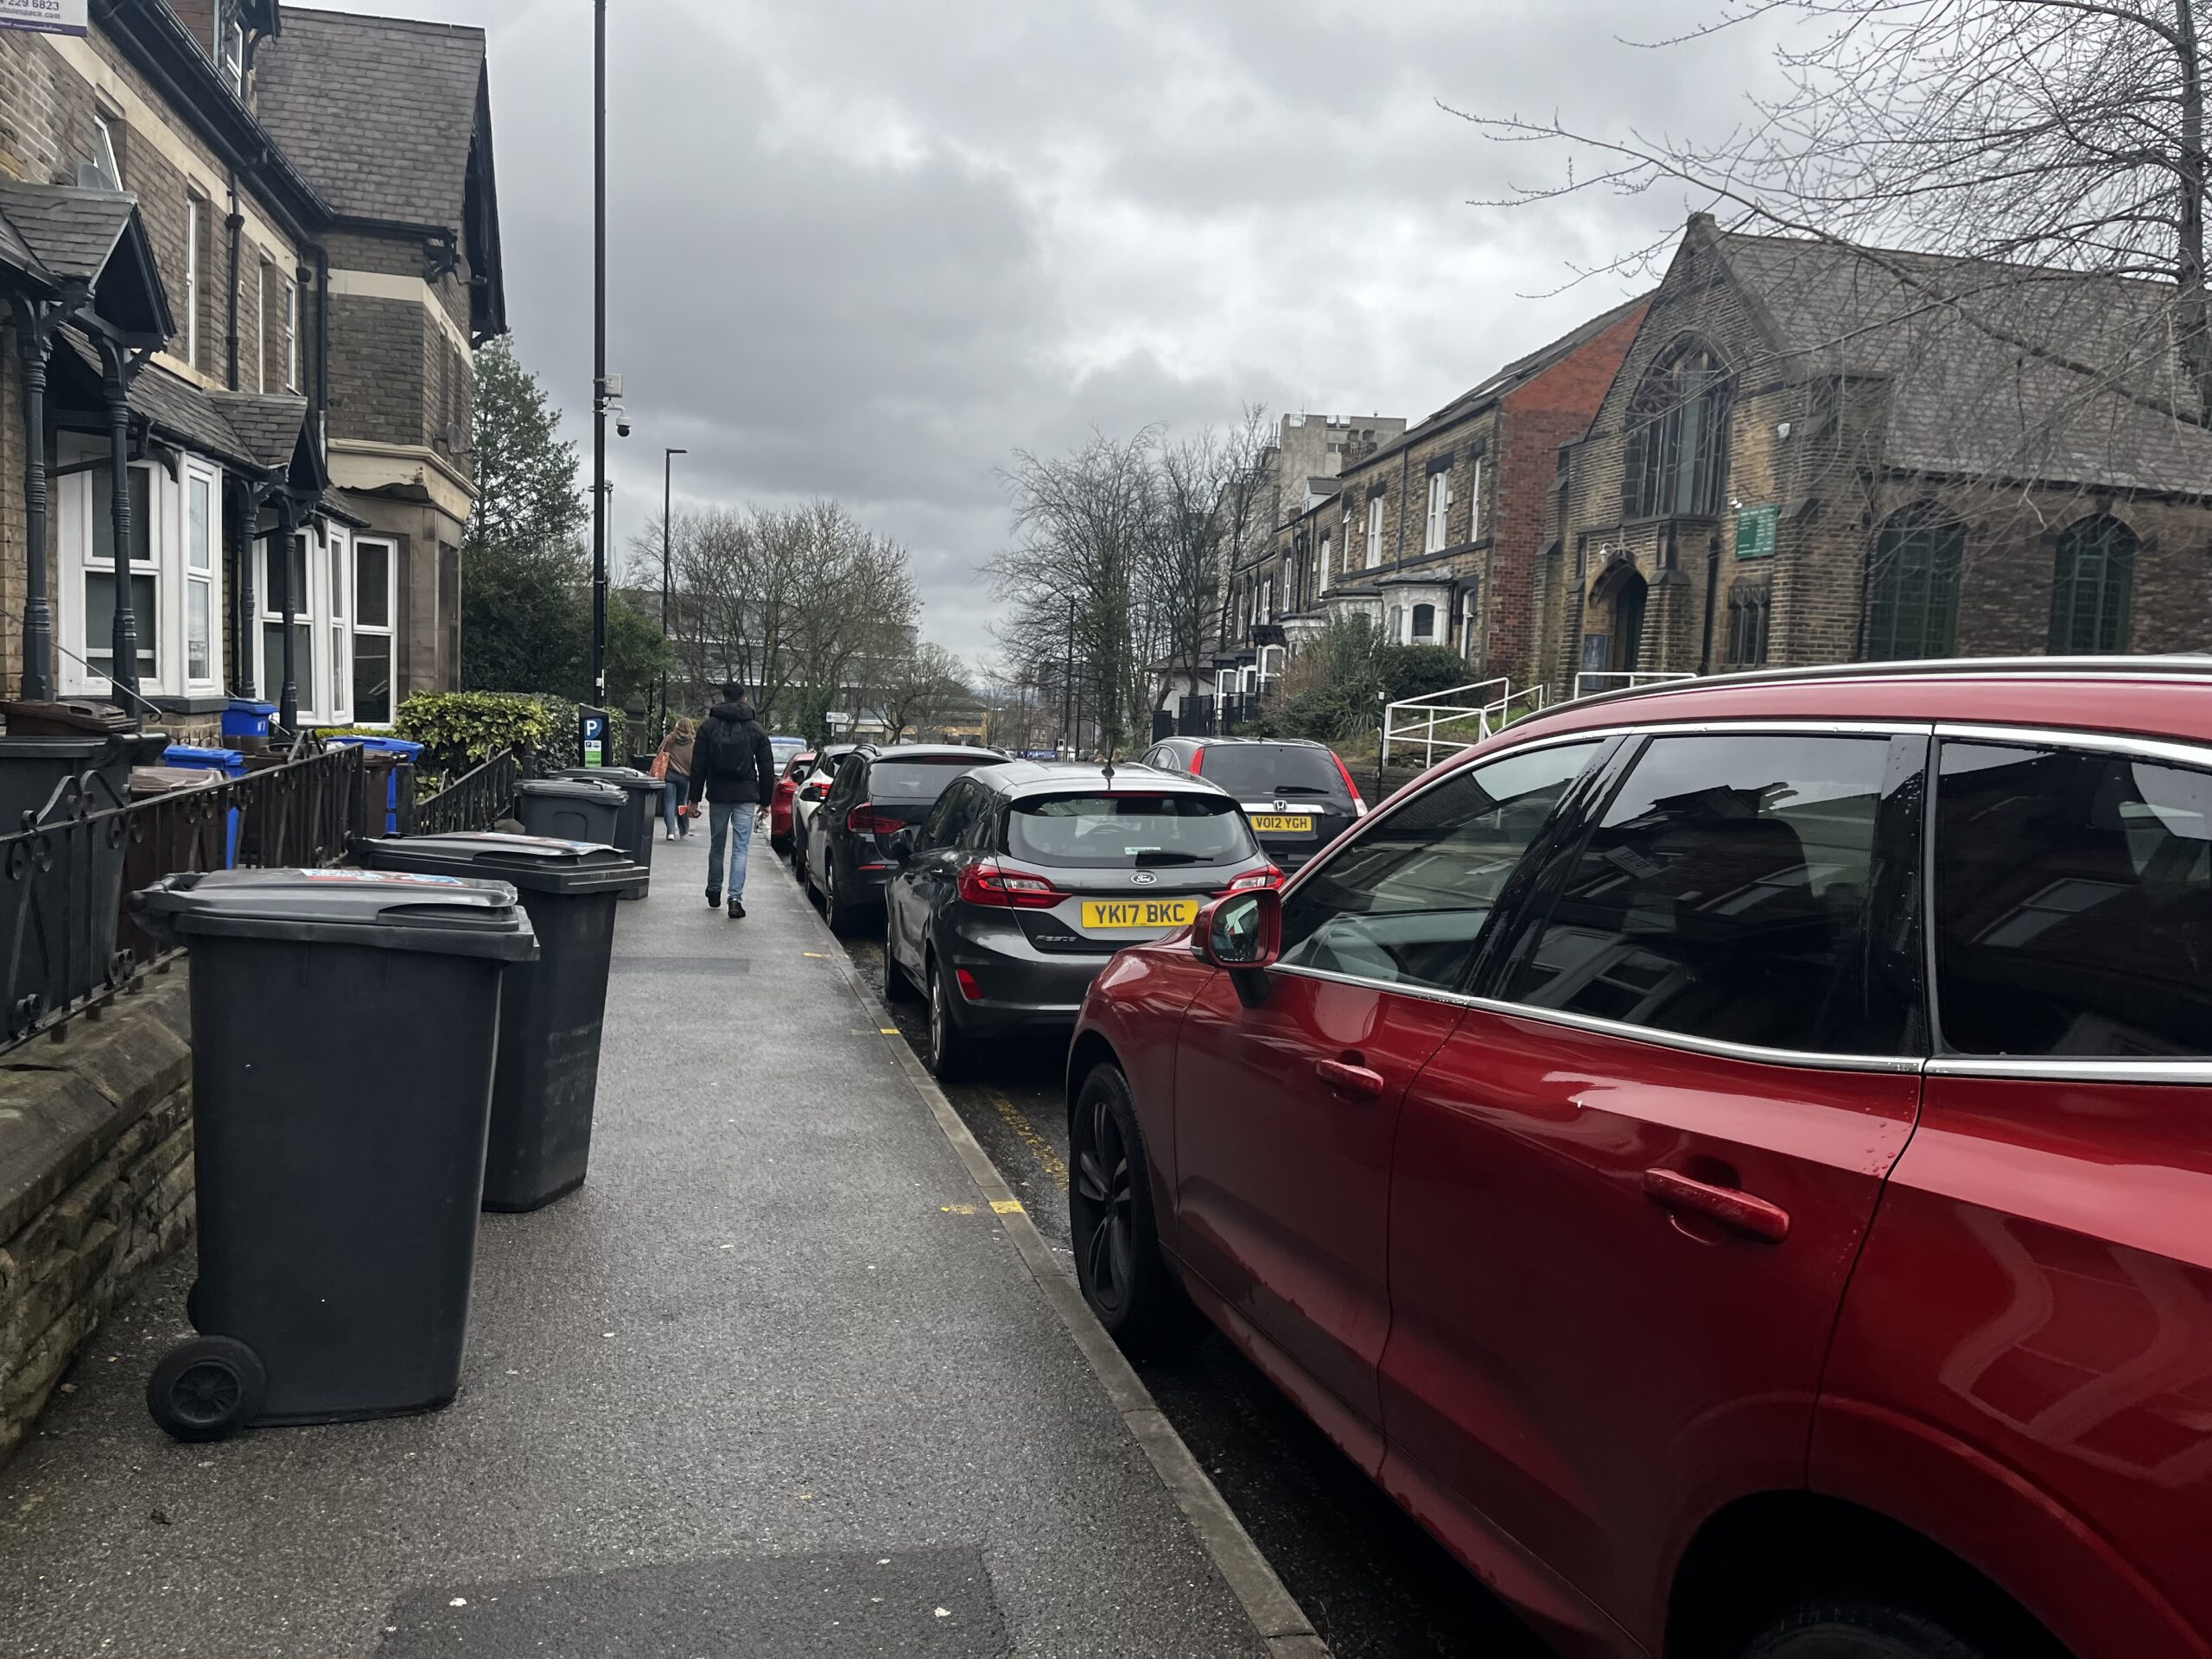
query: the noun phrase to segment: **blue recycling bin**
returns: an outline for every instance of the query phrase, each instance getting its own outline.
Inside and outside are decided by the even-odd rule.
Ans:
[[[232,779],[244,776],[247,769],[245,754],[238,750],[171,744],[163,753],[162,764],[171,767],[218,771]],[[227,815],[225,868],[235,868],[240,819],[238,810],[232,808]]]
[[[228,702],[221,721],[221,734],[227,739],[269,739],[272,721],[278,711],[276,704],[243,698],[232,698]]]
[[[358,746],[370,753],[392,756],[394,764],[388,776],[386,835],[397,836],[402,833],[398,810],[397,766],[403,764],[411,766],[416,765],[425,745],[397,738],[355,734],[334,734],[328,741],[334,744]]]

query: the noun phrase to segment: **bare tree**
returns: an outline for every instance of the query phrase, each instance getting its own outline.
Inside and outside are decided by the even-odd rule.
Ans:
[[[2212,334],[2208,334],[2205,231],[2208,164],[2204,107],[2206,0],[1724,0],[1707,27],[1651,47],[1665,52],[1751,23],[1779,29],[1777,94],[1749,99],[1744,120],[1719,141],[1704,143],[1575,130],[1563,121],[1459,111],[1499,141],[1563,146],[1570,153],[1560,177],[1514,191],[1510,200],[1527,203],[1592,188],[1635,194],[1671,186],[1731,212],[1742,225],[1853,246],[1921,307],[1955,318],[2031,359],[2082,375],[2139,406],[2202,424],[2212,416]],[[2126,321],[2082,340],[2066,308],[1994,302],[1993,293],[2046,286],[2054,273],[2159,283],[2165,304],[2126,307]],[[1891,248],[1957,257],[1954,265],[1890,256]],[[2152,368],[2177,356],[2183,372],[2169,378]]]
[[[892,657],[909,638],[919,607],[903,548],[869,531],[839,504],[822,500],[788,512],[718,509],[677,518],[671,535],[671,628],[678,662],[688,683],[703,695],[727,679],[751,688],[763,719],[822,736],[829,712],[855,686],[861,665]],[[632,546],[633,580],[658,582],[661,548],[658,524]]]
[[[1265,483],[1263,456],[1271,439],[1262,406],[1248,404],[1236,426],[1224,433],[1209,427],[1191,438],[1160,443],[1154,461],[1162,524],[1148,583],[1158,595],[1155,620],[1159,648],[1151,659],[1154,673],[1147,709],[1160,707],[1177,676],[1195,687],[1202,674],[1201,664],[1223,638],[1224,577],[1253,532]]]
[[[900,742],[909,730],[925,728],[971,696],[963,666],[955,653],[935,643],[925,641],[892,659],[878,694],[889,742]]]

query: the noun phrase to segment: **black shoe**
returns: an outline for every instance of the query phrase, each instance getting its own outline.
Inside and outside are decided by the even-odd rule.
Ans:
[[[706,899],[709,908],[719,907],[721,903],[721,895],[718,890],[709,889],[706,893]]]
[[[744,918],[747,912],[741,899],[733,897],[728,902],[728,913],[729,919],[739,919]]]

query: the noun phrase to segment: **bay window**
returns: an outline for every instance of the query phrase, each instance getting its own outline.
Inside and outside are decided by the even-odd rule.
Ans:
[[[221,475],[213,464],[186,455],[175,467],[140,462],[130,467],[130,546],[119,563],[115,545],[110,467],[100,455],[106,446],[64,438],[60,466],[83,467],[56,477],[54,493],[60,562],[55,621],[59,689],[63,696],[103,697],[112,695],[113,627],[118,595],[126,592],[133,614],[140,694],[148,696],[215,696],[224,673],[218,634],[220,616]]]
[[[283,583],[289,582],[293,615],[294,677],[301,725],[345,725],[352,721],[353,673],[346,625],[353,582],[350,537],[340,525],[320,524],[294,535],[281,554],[271,556],[280,544],[278,537],[264,537],[257,546],[257,601],[259,607],[257,684],[267,701],[280,702],[283,680]]]

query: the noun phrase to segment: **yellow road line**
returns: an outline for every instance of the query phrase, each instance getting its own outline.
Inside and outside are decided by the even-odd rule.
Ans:
[[[992,1090],[988,1094],[991,1103],[1017,1135],[1031,1151],[1046,1173],[1062,1192],[1066,1192],[1069,1183],[1069,1169],[1046,1140],[1019,1109],[1001,1091]]]

